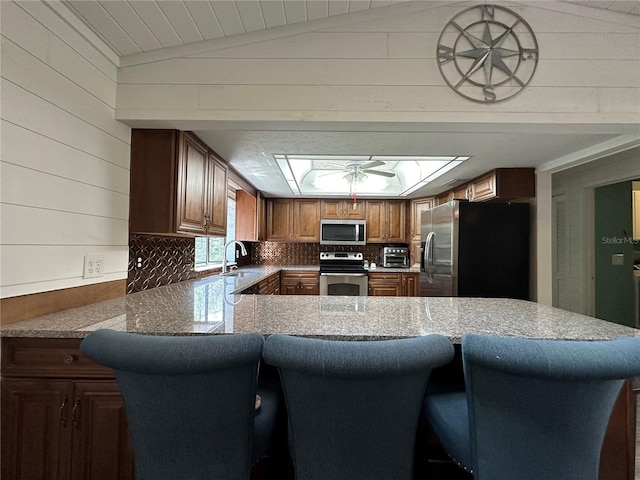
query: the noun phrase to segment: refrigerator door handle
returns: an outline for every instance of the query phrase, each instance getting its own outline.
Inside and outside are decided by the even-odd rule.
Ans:
[[[435,232],[429,232],[425,241],[424,256],[425,271],[427,280],[431,285],[434,279],[431,273],[432,271],[431,267],[433,266],[433,255],[431,254],[433,243],[433,239],[435,236]]]

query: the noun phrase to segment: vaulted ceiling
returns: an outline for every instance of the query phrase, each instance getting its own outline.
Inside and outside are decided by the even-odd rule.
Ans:
[[[614,139],[621,134],[619,130],[595,125],[587,126],[502,125],[498,131],[492,126],[383,123],[343,125],[338,129],[320,122],[261,124],[228,128],[218,125],[191,129],[188,124],[175,123],[172,127],[193,130],[248,180],[269,196],[289,196],[293,194],[273,154],[342,155],[434,155],[473,156],[474,160],[443,176],[438,183],[411,193],[410,197],[437,194],[451,185],[476,176],[496,166],[535,167],[541,164],[541,159],[558,159]],[[352,15],[366,10],[391,9],[397,4],[423,0],[95,0],[62,0],[63,4],[112,51],[117,64],[131,65],[146,55],[178,49],[201,42],[223,42],[270,30],[275,32],[303,25],[307,22],[320,22]],[[567,2],[587,7],[630,15],[640,15],[640,3],[636,0],[585,0]],[[448,2],[465,6],[470,2]]]

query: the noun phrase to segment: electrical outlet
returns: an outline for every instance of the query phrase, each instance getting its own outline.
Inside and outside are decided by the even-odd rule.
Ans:
[[[84,271],[83,278],[89,278],[102,277],[104,274],[104,255],[85,255],[84,260]]]

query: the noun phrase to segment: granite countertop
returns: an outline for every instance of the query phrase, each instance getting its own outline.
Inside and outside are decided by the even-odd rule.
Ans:
[[[5,326],[0,329],[1,337],[81,338],[100,328],[148,334],[182,335],[236,333],[257,331],[265,334],[282,333],[319,338],[364,340],[413,337],[435,333],[441,333],[457,343],[463,335],[470,332],[536,338],[587,340],[609,339],[638,335],[639,330],[527,301],[507,299],[428,297],[363,297],[246,295],[239,292],[281,270],[314,270],[314,266],[288,267],[250,267],[239,269],[236,276],[212,276],[204,279],[182,282],[128,295],[124,297],[73,309]]]

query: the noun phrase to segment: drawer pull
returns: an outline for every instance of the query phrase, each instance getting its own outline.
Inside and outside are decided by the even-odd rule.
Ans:
[[[74,362],[75,360],[74,356],[70,354],[66,355],[65,355],[64,359],[64,363],[66,364],[70,364]]]
[[[67,421],[64,415],[64,412],[68,397],[65,395],[60,405],[59,410],[60,422],[63,427],[67,427],[66,426]]]

